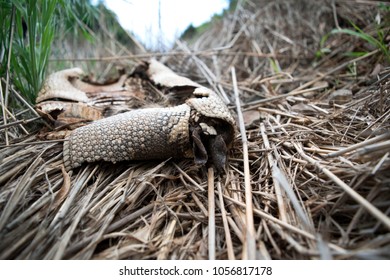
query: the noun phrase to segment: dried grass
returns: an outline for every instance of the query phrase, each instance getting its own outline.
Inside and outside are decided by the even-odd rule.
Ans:
[[[244,6],[239,5],[235,13],[218,22],[189,47],[180,41],[174,50],[160,58],[173,70],[213,89],[226,99],[237,113],[240,130],[231,153],[227,173],[219,177],[210,170],[196,168],[190,160],[89,164],[68,174],[62,168],[62,143],[40,141],[35,138],[34,126],[24,124],[32,112],[14,113],[14,123],[2,128],[13,144],[0,149],[0,259],[214,259],[390,259],[390,252],[390,121],[390,69],[375,49],[364,56],[352,59],[344,56],[346,52],[363,47],[364,43],[352,37],[337,35],[327,41],[333,52],[316,61],[314,55],[324,34],[349,19],[370,31],[376,9],[367,1],[342,1],[318,3],[314,1],[247,1]],[[344,104],[330,102],[330,98],[337,89],[349,89],[354,96]]]

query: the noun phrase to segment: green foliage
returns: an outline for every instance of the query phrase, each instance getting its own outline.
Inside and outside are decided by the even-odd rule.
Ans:
[[[34,102],[36,93],[39,91],[44,80],[47,66],[50,54],[51,45],[55,34],[55,28],[53,20],[53,16],[57,2],[56,0],[38,1],[34,0],[28,1],[12,1],[14,6],[15,18],[14,24],[15,28],[14,39],[12,47],[11,63],[14,74],[13,79],[14,85],[19,89],[30,102]],[[25,22],[25,29],[22,27]]]
[[[185,40],[189,40],[195,36],[197,32],[197,30],[191,23],[183,33],[181,36],[182,39]]]
[[[59,1],[57,0],[26,0],[22,1],[14,0],[9,1],[0,1],[1,13],[0,17],[4,20],[0,30],[1,52],[0,76],[4,76],[7,70],[8,62],[9,64],[9,71],[12,83],[24,96],[29,102],[33,103],[45,77],[52,43],[54,38],[56,28],[53,16]]]
[[[10,76],[10,81],[29,103],[33,104],[45,78],[53,42],[57,40],[73,40],[77,42],[87,40],[91,43],[97,41],[97,34],[105,32],[123,44],[132,44],[126,32],[119,24],[115,14],[100,3],[96,6],[92,5],[90,0],[0,0],[0,76],[5,77],[8,69]]]
[[[91,4],[89,0],[64,0],[60,2],[61,4],[56,11],[55,15],[56,21],[60,23],[57,29],[62,31],[62,36],[69,34],[70,35],[76,38],[84,38],[93,43],[93,37],[90,31],[95,29],[94,28],[99,17],[99,9]]]
[[[316,53],[316,58],[319,59],[323,56],[331,52],[330,48],[324,47],[326,42],[328,39],[330,35],[330,33],[323,35],[320,42],[320,48]]]
[[[3,69],[3,65],[7,56],[6,50],[7,44],[8,46],[9,35],[7,31],[9,31],[10,23],[10,15],[12,12],[12,7],[11,3],[6,0],[0,0],[0,19],[1,17],[0,24],[0,61],[1,65],[0,70],[0,76],[4,76],[5,72],[1,71],[6,69],[5,68]]]
[[[274,73],[278,73],[282,72],[280,70],[280,68],[275,59],[271,58],[269,58],[270,66]]]
[[[386,12],[390,12],[390,5],[388,4],[383,3],[385,2],[380,2],[378,6],[379,6],[379,9]]]
[[[120,43],[128,47],[134,45],[134,42],[130,38],[127,33],[120,24],[115,13],[108,9],[107,9],[105,5],[101,3],[99,3],[96,8],[99,10],[99,16],[100,16],[99,20],[95,20],[94,27],[93,25],[92,30],[96,32],[100,32],[102,25],[108,32],[116,40]]]
[[[221,14],[214,14],[210,20],[196,27],[194,27],[191,23],[182,34],[180,38],[180,39],[190,41],[195,39],[202,34],[207,30],[208,30],[213,23],[223,18],[226,14],[234,12],[238,4],[239,0],[227,0],[228,4],[228,8],[223,10]],[[245,3],[246,0],[241,0],[241,4]]]
[[[235,10],[237,6],[238,2],[238,0],[229,0],[229,5],[228,9],[230,12]],[[240,1],[244,2],[243,0]]]
[[[351,23],[353,26],[355,30],[347,29],[336,29],[331,31],[331,34],[336,34],[341,33],[351,35],[366,41],[368,43],[381,51],[385,58],[390,62],[390,52],[388,47],[385,41],[385,38],[383,29],[378,26],[377,25],[376,32],[377,38],[371,35],[366,33],[357,26],[355,24]],[[360,52],[360,54],[365,54],[364,52]],[[355,55],[358,53],[354,53]]]
[[[342,28],[332,30],[329,34],[324,35],[320,43],[320,50],[316,54],[317,57],[320,57],[325,54],[330,52],[330,49],[325,47],[324,46],[329,37],[330,36],[336,34],[345,34],[353,36],[363,40],[375,48],[379,50],[387,61],[390,62],[390,52],[386,38],[388,31],[388,25],[385,20],[385,24],[380,25],[375,23],[375,27],[376,35],[371,35],[364,31],[351,21],[350,23],[354,29]],[[368,53],[368,51],[353,51],[355,52],[350,52],[344,53],[348,56],[352,56],[355,57],[362,56]]]

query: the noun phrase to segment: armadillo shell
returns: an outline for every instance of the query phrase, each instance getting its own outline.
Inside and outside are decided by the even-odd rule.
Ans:
[[[189,121],[191,108],[186,104],[174,107],[139,109],[100,120],[96,121],[89,125],[75,129],[64,144],[63,150],[64,158],[64,165],[67,170],[78,167],[84,162],[109,161],[114,163],[120,161],[129,160],[165,159],[171,157],[192,157],[192,152],[189,137]]]

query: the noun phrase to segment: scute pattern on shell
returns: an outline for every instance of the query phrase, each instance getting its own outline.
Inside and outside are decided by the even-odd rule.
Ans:
[[[235,121],[228,108],[223,101],[219,98],[217,94],[210,90],[206,88],[201,87],[194,90],[194,94],[198,98],[190,98],[185,102],[192,107],[199,113],[204,116],[212,118],[219,119],[223,120],[227,122],[232,126],[235,126]]]
[[[165,159],[171,157],[189,157],[192,155],[189,137],[189,130],[190,106],[183,104],[175,107],[140,109],[99,120],[89,125],[75,129],[64,144],[64,165],[67,170],[78,167],[84,162],[93,162],[101,160],[113,162],[128,160]]]
[[[77,68],[64,70],[50,75],[37,101],[41,105],[45,99],[51,99],[51,105],[57,98],[76,101],[75,104],[83,104],[95,107],[111,102],[106,106],[122,100],[122,90],[129,93],[130,99],[125,95],[125,102],[132,100],[132,105],[140,92],[140,99],[145,98],[148,92],[144,90],[143,82],[150,86],[153,92],[154,86],[161,87],[164,95],[162,106],[169,106],[162,108],[135,109],[131,111],[102,119],[88,118],[87,121],[96,120],[92,123],[78,128],[69,133],[63,146],[63,159],[66,170],[76,168],[87,162],[107,161],[114,163],[127,160],[140,160],[178,158],[193,158],[195,163],[201,165],[208,163],[212,164],[219,170],[223,170],[227,156],[227,152],[234,140],[235,134],[235,121],[228,108],[216,93],[184,77],[178,75],[168,68],[155,60],[142,63],[136,67],[130,76],[122,75],[117,83],[97,86],[78,80],[83,71]],[[65,108],[63,115],[69,119],[75,116],[78,121],[78,112]],[[49,115],[56,121],[61,121],[61,115]],[[133,88],[134,81],[138,81],[141,86]],[[101,116],[107,116],[107,111],[100,110]]]

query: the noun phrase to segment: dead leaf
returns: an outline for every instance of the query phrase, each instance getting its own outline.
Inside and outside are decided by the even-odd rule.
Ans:
[[[92,121],[97,120],[102,118],[102,113],[100,109],[81,103],[74,103],[58,101],[47,101],[39,103],[36,107],[41,116],[52,123],[56,123],[56,127],[71,123],[83,121]]]
[[[341,90],[337,90],[331,93],[328,99],[330,105],[337,104],[345,104],[351,101],[352,99],[352,91],[348,89],[339,89]]]
[[[316,115],[317,113],[317,111],[312,107],[307,104],[303,103],[300,103],[296,104],[291,107],[291,111],[297,113],[304,115]]]
[[[259,120],[261,115],[259,111],[255,110],[248,110],[243,112],[243,117],[245,126],[250,126],[254,125],[255,122]]]
[[[171,88],[174,87],[192,87],[197,88],[202,86],[185,77],[180,76],[164,65],[156,60],[152,59],[149,63],[149,68],[148,66],[147,74],[149,77],[155,84]]]

